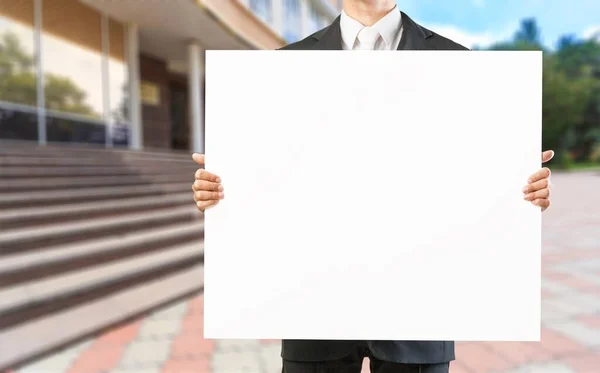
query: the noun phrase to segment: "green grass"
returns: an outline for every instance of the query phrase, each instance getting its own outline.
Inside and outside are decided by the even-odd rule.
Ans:
[[[567,168],[562,168],[571,171],[589,171],[600,170],[600,163],[594,162],[574,162],[569,164]]]

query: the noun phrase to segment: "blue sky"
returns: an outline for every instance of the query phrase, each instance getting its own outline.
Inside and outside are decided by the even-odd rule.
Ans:
[[[567,34],[574,34],[580,37],[589,36],[595,31],[600,31],[600,0],[418,0],[397,0],[399,7],[415,20],[425,26],[466,46],[470,47],[474,44],[484,45],[509,38],[513,35],[522,19],[532,17],[536,18],[542,34],[542,40],[546,46],[553,47],[560,36]]]

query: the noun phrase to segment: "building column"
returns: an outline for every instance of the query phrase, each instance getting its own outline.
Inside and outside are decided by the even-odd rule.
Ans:
[[[205,51],[196,41],[188,45],[188,81],[190,116],[190,150],[199,153],[204,153],[204,120],[203,105],[204,101],[203,82],[204,57]]]
[[[127,40],[126,44],[128,71],[129,85],[130,139],[129,148],[137,150],[143,149],[143,138],[142,117],[140,93],[140,80],[139,57],[139,44],[138,37],[139,29],[136,24],[127,24]]]
[[[111,120],[110,89],[110,77],[109,60],[110,52],[109,19],[106,13],[103,13],[101,17],[101,38],[103,54],[102,55],[102,65],[103,107],[103,114],[106,131],[105,146],[108,147],[113,147],[113,124]]]
[[[34,0],[34,49],[37,51],[34,54],[35,62],[38,73],[36,91],[37,95],[38,121],[38,145],[47,145],[46,109],[45,108],[45,94],[44,71],[42,55],[43,55],[41,38],[42,30],[42,0]]]

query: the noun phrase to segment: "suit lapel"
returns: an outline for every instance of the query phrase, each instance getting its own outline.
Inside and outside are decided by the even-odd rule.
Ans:
[[[342,50],[342,39],[340,25],[340,16],[338,16],[331,25],[322,30],[313,37],[318,39],[317,43],[313,47],[313,49],[318,50]]]
[[[427,50],[434,49],[425,40],[432,35],[432,32],[422,27],[415,22],[403,12],[401,12],[402,18],[402,27],[403,27],[401,40],[397,50]],[[317,50],[342,50],[342,39],[340,25],[340,16],[338,16],[331,25],[330,25],[313,36],[318,40],[312,49]]]
[[[429,50],[434,49],[425,40],[434,34],[432,32],[422,27],[415,22],[403,12],[401,12],[402,18],[402,34],[398,49],[399,50]]]

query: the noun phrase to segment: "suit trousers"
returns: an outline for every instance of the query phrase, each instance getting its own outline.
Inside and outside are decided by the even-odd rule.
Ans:
[[[370,369],[371,373],[449,373],[449,363],[433,364],[405,364],[382,361],[373,356],[366,344],[359,344],[353,349],[351,353],[340,359],[317,362],[308,362],[294,361],[283,359],[283,366],[282,373],[361,373],[364,358],[368,357],[370,361]]]

